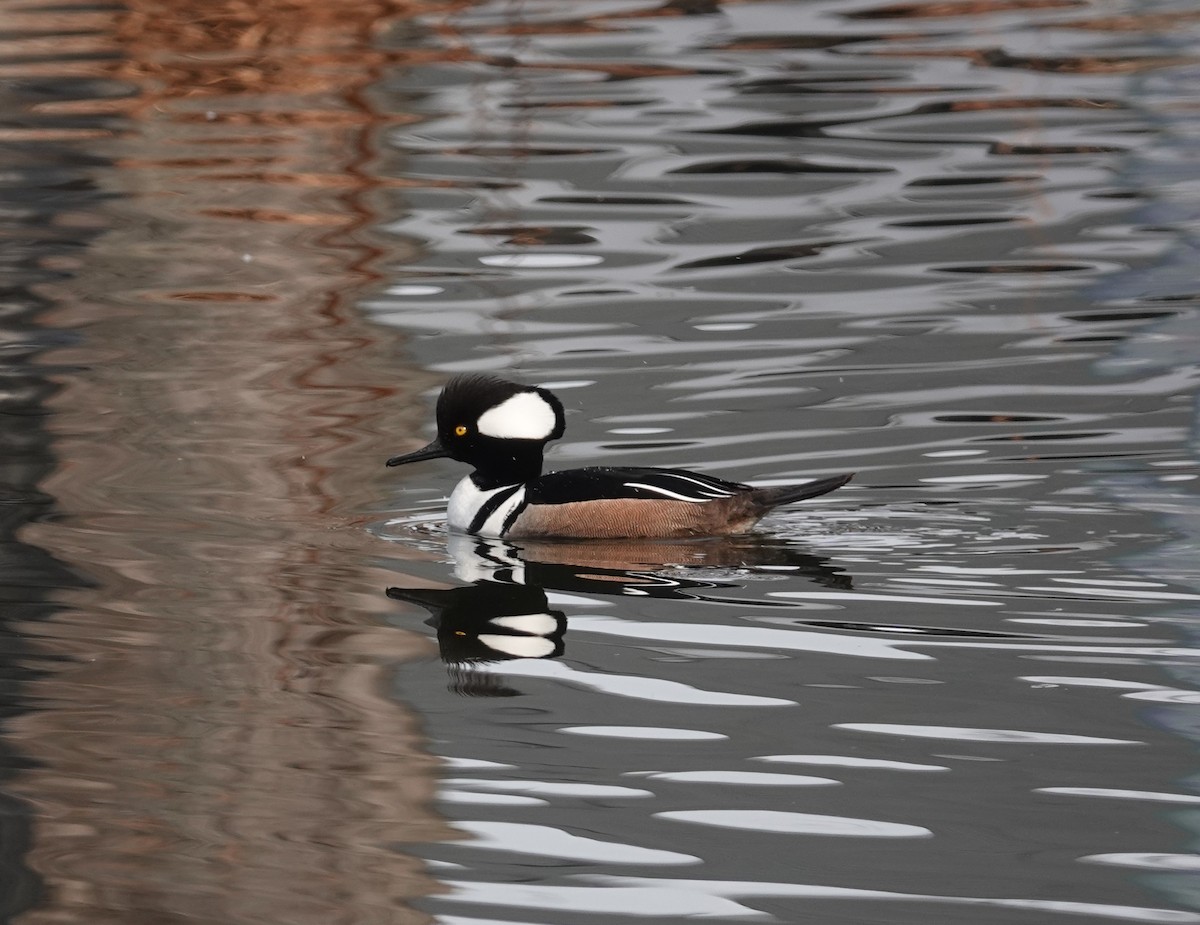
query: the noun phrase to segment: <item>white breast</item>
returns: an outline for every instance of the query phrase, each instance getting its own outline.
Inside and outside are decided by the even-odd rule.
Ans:
[[[479,512],[495,495],[511,491],[512,485],[481,491],[470,476],[460,481],[452,493],[448,505],[448,523],[452,529],[465,532],[469,530]],[[496,507],[476,533],[481,536],[500,537],[505,521],[525,501],[525,489],[522,485],[511,496]]]

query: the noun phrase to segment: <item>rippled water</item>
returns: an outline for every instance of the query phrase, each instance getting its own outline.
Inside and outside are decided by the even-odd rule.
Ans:
[[[15,922],[438,922],[450,925],[766,918],[795,923],[1200,922],[1197,761],[1200,570],[1197,438],[1197,13],[1183,0],[998,0],[994,2],[591,2],[70,5],[0,1],[0,275],[0,505],[4,575],[0,916]],[[753,536],[716,541],[508,544],[447,535],[444,499],[461,472],[449,462],[385,471],[382,460],[428,440],[435,392],[453,372],[496,371],[556,389],[569,416],[549,464],[678,465],[761,484],[856,470],[850,487],[771,516]]]

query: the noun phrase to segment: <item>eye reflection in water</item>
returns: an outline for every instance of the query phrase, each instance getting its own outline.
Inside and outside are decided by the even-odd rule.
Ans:
[[[431,615],[425,622],[436,631],[440,655],[451,675],[451,690],[467,696],[519,696],[498,674],[475,667],[508,660],[557,658],[564,653],[567,618],[563,611],[552,609],[546,591],[623,597],[644,597],[695,602],[739,604],[735,590],[744,586],[733,570],[760,568],[782,569],[826,587],[845,590],[853,586],[850,578],[823,559],[783,545],[760,542],[755,537],[717,538],[692,541],[562,541],[531,543],[520,548],[500,540],[452,534],[448,546],[454,558],[456,577],[471,584],[448,588],[387,588],[388,598],[422,607]],[[790,603],[756,600],[755,606],[792,607]]]

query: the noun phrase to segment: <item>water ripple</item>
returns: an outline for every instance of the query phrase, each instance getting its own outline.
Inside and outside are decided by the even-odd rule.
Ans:
[[[702,690],[691,686],[665,680],[608,673],[600,674],[573,669],[558,662],[526,660],[502,663],[487,669],[502,674],[515,676],[554,679],[616,696],[670,703],[681,703],[702,706],[794,706],[794,701],[781,698]]]
[[[697,810],[660,812],[654,815],[660,818],[723,828],[745,829],[762,832],[850,837],[883,838],[915,838],[930,837],[934,834],[929,829],[919,826],[870,820],[791,812],[763,810]]]
[[[1200,915],[1189,912],[1133,906],[1040,899],[998,898],[925,894],[790,883],[700,880],[670,880],[613,876],[600,878],[602,886],[558,886],[503,884],[451,881],[452,901],[563,912],[585,908],[593,912],[640,917],[755,917],[763,914],[737,900],[750,898],[794,897],[809,900],[823,899],[908,901],[1093,916],[1097,918],[1186,925],[1200,922]]]
[[[485,919],[686,918],[1200,921],[1190,885],[1195,713],[1197,285],[1195,278],[1195,12],[1186,2],[1077,0],[513,2],[206,6],[73,6],[30,0],[5,9],[0,167],[3,595],[5,914],[21,921],[110,921],[135,908],[173,919],[396,922],[475,907]],[[463,470],[447,460],[395,474],[381,460],[431,437],[436,391],[451,372],[490,371],[559,390],[569,423],[547,466],[646,464],[695,468],[762,485],[856,469],[851,488],[775,514],[748,537],[663,544],[475,543],[447,532],[444,501]],[[618,876],[657,864],[692,865],[692,880]]]
[[[467,843],[474,849],[489,849],[528,855],[551,857],[561,861],[594,862],[639,865],[679,865],[700,863],[701,858],[673,851],[649,849],[629,844],[621,844],[575,835],[550,826],[531,824],[458,820],[454,825],[473,836]]]
[[[862,723],[839,723],[836,727],[850,730],[889,735],[897,735],[944,740],[998,743],[1003,744],[1127,745],[1142,745],[1139,741],[1073,734],[1016,730],[900,724]]]

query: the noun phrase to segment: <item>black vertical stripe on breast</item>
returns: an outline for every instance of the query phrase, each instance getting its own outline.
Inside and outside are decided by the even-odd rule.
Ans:
[[[508,514],[503,523],[499,532],[502,537],[506,535],[515,521],[528,505],[527,499],[514,506],[513,510]]]
[[[505,490],[498,491],[483,503],[468,527],[468,533],[477,534],[489,518],[499,507],[513,496],[522,487],[521,483],[512,486]],[[505,531],[510,524],[507,520],[504,527]]]

